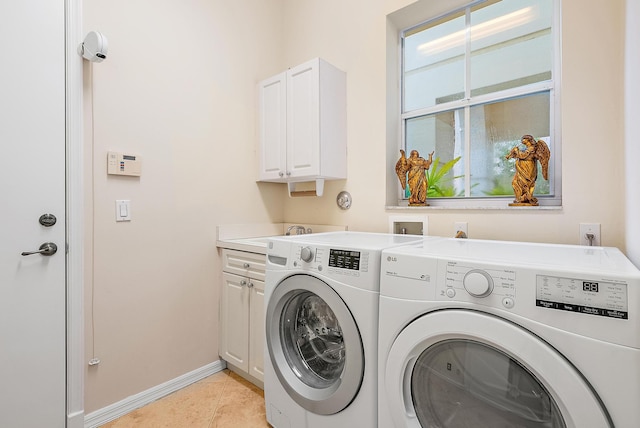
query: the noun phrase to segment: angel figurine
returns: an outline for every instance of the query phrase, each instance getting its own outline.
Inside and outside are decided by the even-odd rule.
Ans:
[[[408,159],[406,156],[405,151],[401,149],[401,158],[397,161],[395,169],[401,185],[404,190],[408,184],[410,193],[409,206],[427,206],[426,200],[427,198],[427,190],[428,186],[426,172],[432,163],[433,156],[434,152],[430,152],[428,160],[420,157],[417,150],[412,150]]]
[[[515,167],[516,171],[512,181],[515,197],[514,202],[509,204],[511,206],[538,206],[538,202],[537,198],[533,196],[538,173],[537,160],[541,163],[543,178],[548,181],[548,168],[550,156],[550,151],[546,143],[542,140],[537,141],[530,135],[524,135],[520,141],[525,147],[523,151],[519,146],[513,147],[505,159],[516,159]]]

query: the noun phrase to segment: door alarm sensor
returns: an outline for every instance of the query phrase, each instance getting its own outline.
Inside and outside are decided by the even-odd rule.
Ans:
[[[92,31],[88,33],[83,42],[78,48],[78,52],[85,59],[92,62],[102,62],[106,57],[108,49],[108,42],[106,36],[98,32]]]

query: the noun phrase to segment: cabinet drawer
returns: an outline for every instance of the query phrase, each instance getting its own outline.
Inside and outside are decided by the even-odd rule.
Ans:
[[[223,249],[222,254],[223,262],[222,271],[232,273],[264,281],[265,275],[266,256],[262,254],[252,253],[227,249]]]

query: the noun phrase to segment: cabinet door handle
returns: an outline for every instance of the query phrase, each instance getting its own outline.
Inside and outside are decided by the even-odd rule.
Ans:
[[[244,279],[240,281],[240,286],[244,286],[247,285],[247,280]]]
[[[279,173],[280,178],[281,177],[285,176],[284,175],[284,174],[281,170]]]
[[[250,268],[250,264],[249,263],[245,263],[244,262],[243,267],[246,269]]]
[[[251,282],[250,282],[247,284],[248,288],[251,288],[255,285]]]

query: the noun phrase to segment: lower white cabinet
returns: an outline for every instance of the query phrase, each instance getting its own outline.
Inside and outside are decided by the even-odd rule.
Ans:
[[[222,249],[223,264],[220,317],[220,356],[233,368],[249,376],[250,380],[256,379],[260,383],[264,381],[264,339],[265,335],[264,318],[264,285],[265,255],[226,249]]]

